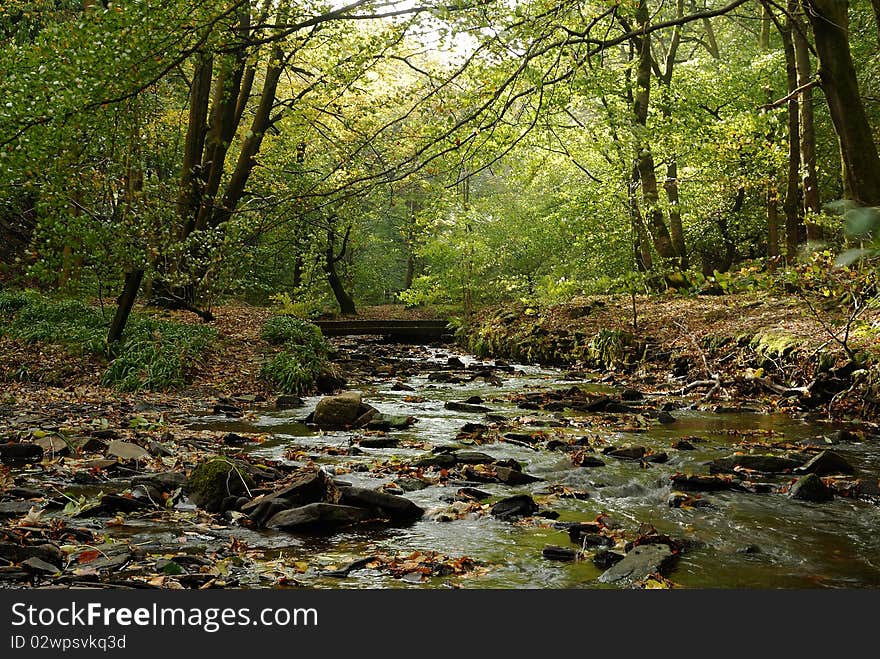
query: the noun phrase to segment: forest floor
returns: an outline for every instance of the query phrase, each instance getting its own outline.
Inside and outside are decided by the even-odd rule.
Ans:
[[[742,352],[764,351],[766,358],[761,364],[792,386],[803,386],[814,373],[809,365],[820,352],[829,355],[840,367],[847,357],[830,332],[843,336],[844,324],[839,315],[819,310],[817,316],[799,300],[750,295],[721,296],[679,297],[641,296],[636,299],[636,325],[634,330],[632,300],[624,296],[595,296],[541,309],[529,308],[519,305],[488,308],[465,318],[449,318],[462,328],[463,342],[473,344],[473,337],[481,333],[495,339],[486,356],[528,359],[539,362],[576,365],[584,355],[583,345],[601,330],[627,331],[651,347],[642,365],[656,373],[677,360],[688,360],[693,379],[703,379],[733,363],[742,366]],[[99,385],[105,361],[94,355],[72,356],[60,346],[32,345],[0,336],[0,381],[4,382],[0,404],[31,400],[42,402],[75,398],[92,400],[175,399],[183,406],[209,398],[248,396],[271,397],[275,391],[260,375],[262,362],[275,349],[260,338],[260,329],[272,312],[269,308],[229,304],[213,309],[218,337],[201,362],[193,365],[188,386],[178,391],[123,394]],[[864,313],[850,331],[849,348],[873,355],[873,362],[880,361],[880,309]],[[442,318],[448,309],[426,308],[408,309],[397,304],[362,308],[358,319],[406,320]],[[200,323],[199,319],[189,313],[163,311],[160,316],[181,322]],[[636,381],[646,370],[611,368]],[[765,337],[764,345],[754,337]]]

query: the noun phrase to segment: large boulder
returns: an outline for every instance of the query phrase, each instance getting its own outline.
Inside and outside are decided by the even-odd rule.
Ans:
[[[244,505],[241,509],[257,526],[262,526],[277,513],[281,511],[313,503],[336,503],[339,498],[339,491],[328,476],[323,471],[317,470],[301,474],[295,480],[285,487],[272,493],[259,497]]]
[[[247,467],[227,458],[218,457],[207,461],[195,468],[187,480],[184,488],[189,497],[195,505],[210,512],[221,512],[223,502],[229,497],[238,497],[246,495],[255,484],[253,478],[249,475]]]
[[[829,450],[825,450],[818,454],[801,467],[796,468],[795,473],[812,473],[820,476],[824,475],[839,474],[851,475],[855,473],[854,467],[838,454]]]
[[[394,522],[408,522],[420,519],[424,513],[423,509],[408,499],[398,495],[389,494],[375,490],[351,486],[339,489],[340,494],[339,503],[345,505],[363,508],[369,510],[374,516],[387,518]]]
[[[372,517],[370,511],[357,507],[325,503],[313,503],[299,507],[278,512],[267,523],[267,527],[293,532],[327,532],[368,520]]]
[[[346,429],[353,426],[366,414],[375,408],[364,404],[360,393],[352,391],[337,395],[324,397],[318,403],[312,416],[312,422],[321,429],[328,430]]]

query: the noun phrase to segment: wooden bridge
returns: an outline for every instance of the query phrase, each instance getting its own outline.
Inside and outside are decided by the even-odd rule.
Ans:
[[[447,320],[439,319],[435,320],[319,320],[314,322],[326,337],[341,336],[366,336],[370,335],[381,336],[388,340],[405,343],[429,342],[452,339],[452,333]]]

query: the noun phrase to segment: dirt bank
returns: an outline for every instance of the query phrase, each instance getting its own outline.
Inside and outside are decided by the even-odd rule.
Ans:
[[[851,327],[845,342],[850,355],[832,333],[844,340],[846,319],[840,311],[817,310],[818,316],[797,299],[733,295],[716,297],[640,297],[635,299],[609,296],[576,299],[570,303],[541,309],[520,304],[479,311],[462,324],[457,333],[462,344],[478,355],[549,364],[569,364],[577,368],[614,372],[617,378],[670,389],[705,390],[707,400],[722,400],[762,394],[779,398],[782,407],[841,418],[877,419],[880,388],[880,312],[865,313]]]

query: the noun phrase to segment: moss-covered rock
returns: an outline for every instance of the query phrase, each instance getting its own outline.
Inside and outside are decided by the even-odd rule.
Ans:
[[[639,360],[644,349],[644,345],[632,333],[625,330],[612,330],[603,328],[592,338],[586,349],[585,360],[600,368],[613,369],[632,364]]]
[[[754,335],[749,345],[758,358],[758,366],[763,367],[789,356],[801,346],[804,341],[800,338],[782,330],[770,330]]]
[[[249,491],[255,484],[244,465],[228,458],[222,457],[215,457],[197,466],[188,478],[184,489],[194,504],[210,512],[220,512],[225,498],[230,497],[237,497],[247,495]]]

